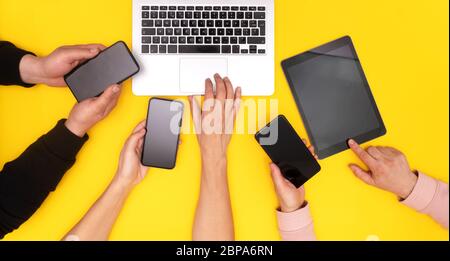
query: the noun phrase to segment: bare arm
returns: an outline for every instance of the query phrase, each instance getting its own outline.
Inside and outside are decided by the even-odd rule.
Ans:
[[[69,232],[65,238],[67,240],[107,240],[114,224],[131,189],[118,183],[120,182],[113,181],[99,199],[94,204],[76,226]]]
[[[216,95],[214,96],[213,92],[212,81],[208,79],[205,85],[205,99],[201,114],[197,102],[191,96],[190,103],[202,155],[202,169],[200,193],[195,218],[193,229],[193,240],[234,240],[234,233],[232,213],[227,178],[227,148],[230,141],[233,130],[235,116],[239,106],[239,102],[241,93],[238,87],[235,95],[233,87],[228,78],[223,79],[217,74],[215,75],[216,87]]]
[[[129,194],[136,185],[140,183],[147,173],[147,168],[141,165],[140,160],[141,151],[142,151],[143,138],[145,134],[145,122],[141,122],[135,129],[125,144],[120,156],[119,167],[116,176],[102,195],[94,204],[85,215],[65,237],[64,240],[107,240],[114,224],[122,208],[125,201]]]
[[[227,175],[226,158],[217,160],[212,159],[202,163],[202,172],[200,194],[194,222],[193,233],[193,240],[234,240],[234,231],[231,206],[228,187]]]

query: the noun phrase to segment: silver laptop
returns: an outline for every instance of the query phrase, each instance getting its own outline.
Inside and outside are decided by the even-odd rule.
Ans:
[[[242,87],[242,94],[246,96],[271,96],[274,91],[274,0],[133,0],[133,51],[141,68],[140,73],[133,78],[133,91],[134,95],[151,96],[183,96],[199,94],[203,94],[205,79],[213,77],[214,73],[218,73],[231,79],[234,85]]]

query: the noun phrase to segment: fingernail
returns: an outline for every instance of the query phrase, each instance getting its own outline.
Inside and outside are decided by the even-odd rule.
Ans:
[[[99,50],[95,49],[90,49],[90,50],[91,53],[95,53]]]
[[[117,85],[113,87],[113,92],[116,93],[120,90],[120,89]]]
[[[355,145],[356,143],[353,139],[349,139],[348,144],[351,145]]]

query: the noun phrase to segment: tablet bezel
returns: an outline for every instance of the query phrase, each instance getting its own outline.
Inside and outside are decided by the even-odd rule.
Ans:
[[[348,139],[353,139],[360,144],[384,135],[386,134],[386,129],[376,104],[368,82],[351,39],[348,35],[300,54],[282,61],[281,65],[285,75],[298,109],[300,113],[311,143],[316,149],[316,153],[320,159],[323,159],[348,149],[349,148],[347,143]],[[308,117],[304,112],[299,97],[292,80],[288,72],[290,67],[307,61],[315,57],[308,55],[312,52],[326,53],[346,45],[349,46],[355,59],[357,60],[357,67],[364,84],[366,92],[370,101],[377,120],[379,127],[354,137],[350,137],[346,140],[340,141],[329,147],[324,149],[318,149],[316,141],[310,127]]]

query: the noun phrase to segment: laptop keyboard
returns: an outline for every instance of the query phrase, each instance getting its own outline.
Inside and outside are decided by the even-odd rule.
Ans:
[[[142,6],[142,18],[141,23],[142,35],[141,40],[142,44],[141,49],[141,53],[146,54],[198,54],[202,53],[215,54],[264,55],[266,51],[266,8],[261,6],[157,6]]]

